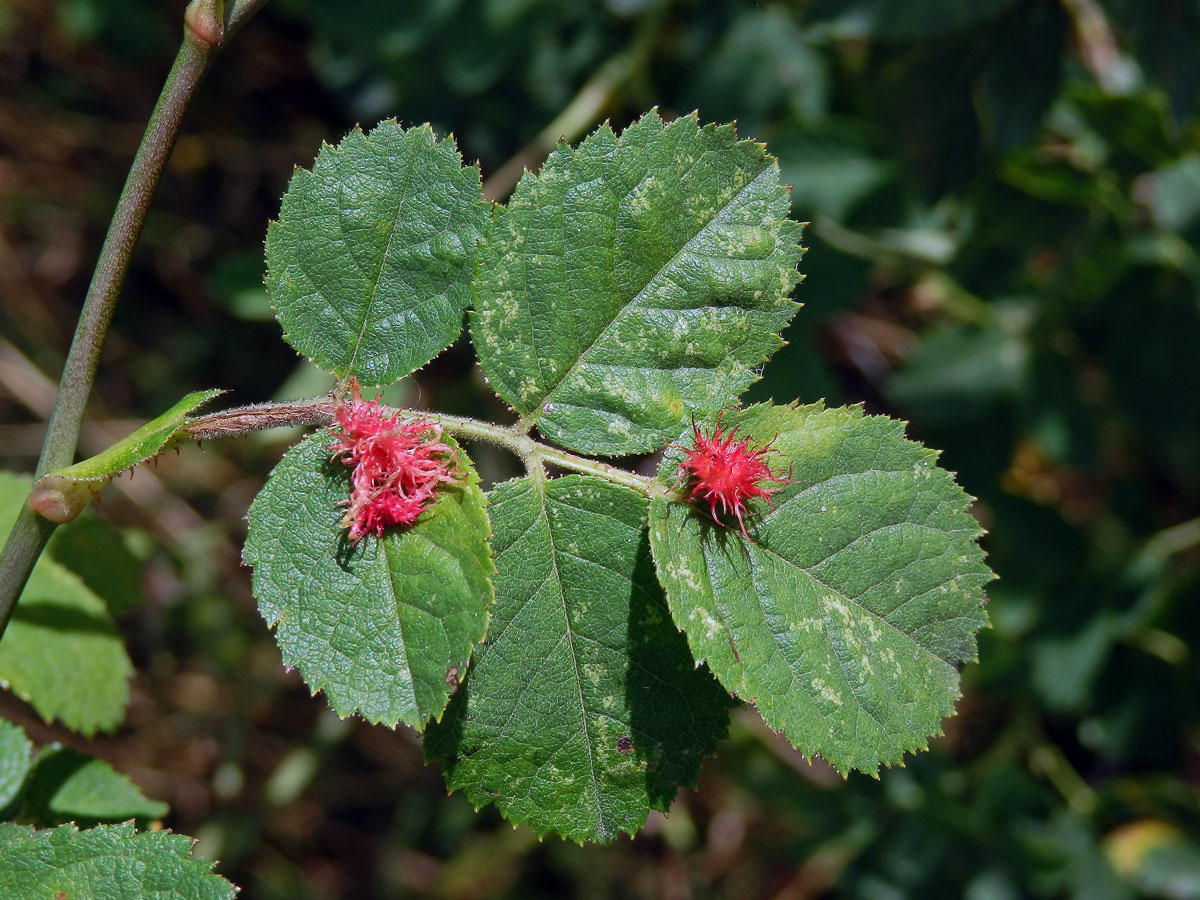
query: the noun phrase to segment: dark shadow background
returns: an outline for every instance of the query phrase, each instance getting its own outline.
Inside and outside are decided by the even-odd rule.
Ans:
[[[174,455],[106,493],[99,514],[119,525],[138,559],[145,601],[120,619],[139,671],[125,727],[93,743],[44,725],[7,694],[0,706],[40,743],[58,739],[102,756],[173,807],[166,825],[193,836],[248,898],[816,898],[1200,897],[1200,718],[1196,707],[1200,562],[1200,7],[1184,0],[832,0],[754,4],[712,0],[275,1],[232,42],[190,111],[146,228],[102,360],[83,449],[95,451],[195,388],[225,386],[230,404],[320,393],[329,386],[280,340],[262,289],[262,237],[295,165],[309,165],[321,141],[390,116],[453,133],[501,194],[504,174],[545,156],[538,135],[553,121],[574,140],[606,115],[620,128],[649,107],[737,124],[780,157],[798,218],[810,221],[801,310],[751,399],[853,402],[910,420],[910,435],[937,447],[974,496],[998,582],[989,590],[992,621],[945,737],[878,781],[806,763],[743,711],[696,792],[682,791],[669,818],[654,815],[641,837],[598,849],[536,838],[446,793],[412,733],[338,721],[282,667],[238,561],[246,508],[291,436],[275,433]],[[30,470],[78,309],[124,173],[177,45],[183,3],[145,0],[0,0],[0,468]],[[401,389],[410,403],[504,419],[461,344]],[[508,477],[510,461],[484,451],[476,456],[485,477]]]

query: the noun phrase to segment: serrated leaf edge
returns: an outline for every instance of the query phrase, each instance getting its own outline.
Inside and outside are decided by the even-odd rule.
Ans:
[[[327,697],[330,708],[341,721],[355,715],[373,725],[381,725],[393,729],[403,724],[421,733],[432,723],[440,722],[457,687],[447,695],[444,703],[436,713],[422,720],[410,722],[398,717],[394,719],[364,713],[360,708],[340,709]],[[468,671],[476,649],[487,637],[491,624],[491,614],[495,599],[493,578],[496,573],[495,563],[489,551],[490,572],[485,575],[489,594],[483,613],[484,617],[482,636],[468,646],[456,677],[460,683]],[[306,661],[278,644],[285,669],[298,671],[312,698],[327,691],[324,686],[312,686]],[[453,445],[460,457],[466,459],[469,465],[467,485],[479,485],[481,480],[469,456],[461,444],[454,440]],[[481,504],[486,530],[485,541],[490,544],[492,529],[490,518],[487,513],[488,493],[481,490]],[[250,544],[245,542],[240,557],[241,564],[253,570],[256,564]],[[436,509],[436,504],[423,512],[414,523],[414,527]],[[277,618],[273,621],[265,621],[272,635],[281,618]],[[253,518],[253,504],[244,517],[249,527]],[[366,535],[364,541],[378,541],[374,535]],[[443,434],[443,440],[450,436]]]
[[[292,176],[283,197],[284,201],[296,178],[314,178],[316,167],[324,154],[331,156],[338,154],[347,140],[359,136],[367,143],[376,130],[383,126],[394,125],[406,133],[416,131],[428,131],[433,140],[430,146],[435,150],[449,144],[462,170],[475,170],[481,187],[481,202],[489,205],[489,218],[476,241],[477,246],[482,242],[482,235],[490,227],[494,210],[503,205],[482,199],[482,168],[479,161],[466,165],[453,131],[439,138],[428,121],[406,129],[395,116],[378,121],[370,130],[364,130],[358,122],[341,140],[333,144],[323,139],[310,169],[293,164]],[[347,374],[342,374],[318,362],[311,356],[296,348],[292,341],[292,336],[279,318],[279,311],[269,287],[269,265],[264,271],[263,284],[267,291],[269,308],[281,329],[281,337],[299,356],[315,367],[341,380],[353,374],[353,360],[357,355],[357,346]],[[380,387],[398,382],[418,372],[439,356],[459,339],[465,330],[465,323],[460,325],[454,336],[430,359],[388,382],[376,383],[364,380],[361,384]],[[279,217],[269,220],[264,242],[264,258],[269,260],[269,249],[273,236],[281,225],[283,208],[282,200]],[[473,269],[471,281],[473,286],[475,273]]]
[[[535,189],[546,169],[557,164],[568,165],[580,147],[600,134],[610,134],[618,145],[625,132],[618,135],[611,126],[610,120],[606,120],[574,147],[560,140],[537,173],[526,171],[519,180],[506,207],[499,204],[479,242],[480,258],[483,250],[491,247],[492,230],[503,220],[503,215],[513,206],[529,202],[521,193]],[[729,204],[765,174],[778,174],[778,159],[767,152],[765,143],[737,137],[736,122],[699,124],[698,109],[668,122],[663,120],[656,105],[628,127],[625,131],[644,122],[657,123],[663,132],[681,122],[691,122],[696,134],[712,133],[733,138],[732,148],[749,147],[755,150],[755,160],[766,162],[766,167],[729,200]],[[504,403],[521,417],[521,424],[533,427],[559,387],[579,365],[582,358],[608,331],[630,304],[626,304],[619,310],[583,353],[567,368],[552,388],[535,403],[528,404],[528,411],[524,411],[493,385],[493,390]],[[790,320],[803,305],[789,298],[805,277],[797,268],[808,249],[799,243],[806,223],[797,222],[785,214],[780,221],[781,228],[795,227],[795,258],[790,270],[787,289],[781,293],[779,299],[792,305]],[[756,365],[737,364],[737,368],[750,376],[742,392],[761,379],[759,371],[780,348],[788,344],[776,331],[776,346]],[[582,452],[611,457],[646,451],[628,450],[618,453],[604,452],[585,443],[558,441],[562,446]],[[474,332],[479,319],[477,278],[472,281],[472,303],[469,312],[469,332],[474,345]],[[484,371],[483,359],[475,346],[480,367]],[[786,193],[788,189],[780,183],[776,188]],[[485,382],[491,383],[484,370]]]
[[[954,696],[937,708],[937,731],[930,730],[921,740],[914,738],[912,746],[901,747],[894,756],[882,757],[877,761],[873,770],[851,765],[844,765],[816,751],[808,751],[793,744],[783,729],[777,728],[763,716],[764,721],[773,732],[782,736],[803,756],[810,759],[817,756],[824,758],[845,778],[853,771],[859,771],[877,780],[880,765],[890,768],[894,765],[904,766],[906,754],[927,751],[929,739],[945,734],[940,722],[954,714],[955,707],[962,694],[961,689],[956,689]],[[907,423],[888,416],[866,414],[864,405],[860,403],[839,407],[827,407],[823,400],[803,405],[796,399],[786,404],[761,403],[738,409],[741,413],[759,409],[842,413],[847,422],[854,420],[879,420],[887,424],[904,444],[917,447],[922,457],[932,462],[938,459],[941,453],[907,437],[905,431]],[[960,494],[961,505],[956,510],[974,523],[970,545],[973,562],[983,564],[987,554],[979,544],[979,538],[986,534],[985,529],[970,515],[969,507],[976,500],[958,485],[953,473],[940,467],[935,467]],[[679,495],[666,492],[655,498],[666,504],[673,504],[702,519],[706,518],[703,513],[699,513]],[[735,695],[752,704],[754,700],[740,676],[738,685],[727,685],[718,675],[718,680]],[[656,481],[664,485],[666,473],[673,469],[672,451],[668,450],[662,459]],[[978,660],[977,632],[971,635],[973,656],[956,663],[941,660],[960,671],[962,666]],[[675,623],[687,638],[689,647],[698,663],[707,661],[707,656],[698,650],[687,630]],[[984,619],[981,628],[990,626],[986,608],[987,599],[981,584],[978,609]],[[652,553],[657,574],[665,592],[668,581],[658,554]],[[791,566],[789,562],[763,546],[761,549]],[[988,568],[988,581],[994,581],[998,576]],[[690,428],[680,436],[680,442],[685,442],[690,433]],[[674,460],[682,456],[680,451],[674,450]],[[651,522],[649,526],[653,538],[655,524]],[[735,533],[734,538],[740,542],[743,538]],[[844,596],[842,591],[831,588],[840,596]],[[739,674],[745,672],[739,662]],[[653,500],[648,509],[653,510]],[[956,681],[961,686],[961,677]]]

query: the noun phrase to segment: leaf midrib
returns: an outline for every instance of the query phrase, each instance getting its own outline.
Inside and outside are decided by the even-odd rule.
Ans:
[[[588,725],[588,711],[583,697],[581,673],[562,580],[557,561],[558,552],[555,543],[552,524],[548,515],[546,488],[545,483],[535,482],[533,486],[538,494],[540,515],[545,522],[552,569],[557,586],[564,620],[565,635],[570,645],[570,652],[575,678],[576,689],[581,711],[581,722],[583,729],[589,764],[589,774],[597,815],[597,835],[602,840],[607,840],[608,829],[604,821],[604,810],[601,800],[600,788],[597,778],[593,748]]]
[[[408,692],[411,697],[412,706],[419,722],[425,718],[416,695],[416,679],[412,669],[408,651],[408,645],[401,607],[409,605],[403,603],[397,595],[393,575],[390,556],[387,545],[381,540],[379,549],[382,556],[385,576],[387,580],[389,597],[394,609],[399,637],[399,643],[404,669],[408,675]]]
[[[757,543],[752,545],[763,553],[780,561],[790,568],[803,575],[822,587],[830,591],[842,600],[853,606],[885,626],[899,636],[951,669],[956,668],[952,662],[941,657],[935,652],[926,647],[909,634],[868,607],[858,602],[858,599],[849,597],[841,590],[830,585],[799,564],[790,560],[763,544]],[[753,555],[747,551],[751,567],[753,567]],[[754,590],[756,596],[760,592]]]
[[[417,155],[416,150],[410,147],[405,166],[405,174],[398,193],[399,198],[389,231],[383,252],[380,256],[373,280],[371,291],[364,308],[359,334],[355,342],[347,368],[347,374],[352,373],[365,336],[370,317],[371,308],[377,294],[384,264],[390,251],[401,213],[409,200],[408,191]],[[341,227],[341,215],[339,211],[339,227]],[[340,189],[344,191],[344,186]]]
[[[740,198],[762,178],[771,174],[771,165],[765,165],[758,173],[731,197],[727,203],[680,246],[678,250],[655,271],[641,288],[626,302],[616,309],[613,315],[587,347],[577,355],[576,359],[530,408],[531,422],[540,418],[543,405],[551,399],[572,374],[578,369],[585,359],[611,330],[618,320],[645,295],[648,288],[658,280],[662,273],[671,267],[679,258],[709,227],[726,215],[736,202]],[[617,230],[614,224],[614,237]],[[696,162],[704,156],[703,152]],[[614,270],[616,265],[614,252]]]

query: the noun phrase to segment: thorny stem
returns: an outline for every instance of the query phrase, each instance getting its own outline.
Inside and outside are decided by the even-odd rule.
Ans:
[[[268,0],[192,0],[185,13],[182,42],[149,121],[119,198],[92,277],[66,361],[35,474],[36,478],[73,463],[86,405],[102,347],[132,254],[185,112],[210,65],[231,37]],[[18,598],[55,525],[23,506],[0,555],[0,637],[6,628]]]
[[[504,426],[466,417],[401,409],[402,416],[419,417],[438,425],[456,438],[486,442],[510,451],[522,459],[531,470],[546,464],[562,469],[592,476],[630,488],[647,497],[666,492],[666,488],[655,480],[621,468],[545,445],[516,429],[520,426]],[[189,419],[181,431],[181,440],[201,440],[242,435],[252,431],[277,427],[328,424],[333,421],[337,402],[327,397],[290,403],[271,403],[228,410]]]

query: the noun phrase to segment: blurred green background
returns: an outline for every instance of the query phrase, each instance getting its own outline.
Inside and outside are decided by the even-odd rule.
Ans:
[[[854,403],[910,421],[909,434],[937,448],[973,496],[996,573],[979,663],[964,671],[964,698],[931,749],[875,780],[804,761],[743,710],[700,783],[634,840],[583,848],[518,829],[446,792],[413,733],[338,721],[281,664],[238,561],[246,508],[290,437],[277,433],[181,453],[107,491],[100,506],[139,561],[143,601],[120,619],[139,671],[125,727],[92,743],[42,723],[5,693],[0,708],[42,744],[56,739],[104,757],[173,809],[165,824],[190,835],[251,900],[349,898],[851,898],[1200,897],[1200,715],[1197,708],[1200,568],[1200,5],[1192,0],[826,0],[756,4],[711,0],[276,0],[233,41],[193,104],[146,228],[101,363],[83,449],[94,451],[194,388],[229,387],[231,403],[319,394],[330,384],[282,343],[261,286],[263,236],[293,169],[356,124],[393,116],[455,134],[467,159],[480,159],[490,195],[503,198],[523,166],[535,168],[559,133],[575,140],[607,116],[619,128],[649,107],[737,124],[779,156],[798,218],[810,222],[801,311],[751,397]],[[0,0],[0,468],[31,470],[78,307],[125,171],[177,43],[183,3],[145,0]],[[407,402],[506,420],[461,342],[397,392]],[[507,478],[509,461],[480,453],[485,476]]]

